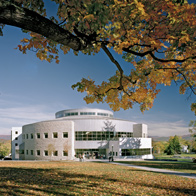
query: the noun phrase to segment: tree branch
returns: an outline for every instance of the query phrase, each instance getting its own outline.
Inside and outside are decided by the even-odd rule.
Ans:
[[[107,48],[104,43],[101,43],[101,46],[104,51],[113,63],[115,64],[119,71],[121,75],[123,75],[123,71],[124,72],[121,67],[120,65],[114,58],[110,52]]]
[[[168,69],[177,71],[178,73],[182,75],[185,81],[191,90],[194,95],[196,95],[196,92],[194,88],[193,89],[193,85],[191,85],[187,78],[183,72],[184,71],[182,71],[177,68],[166,68],[162,67],[164,68],[157,68],[154,70],[160,70],[161,69],[165,70]],[[191,70],[193,70],[192,68]]]
[[[150,50],[142,53],[134,51],[128,48],[123,48],[123,51],[133,54],[138,56],[143,57],[147,55],[150,55],[154,60],[165,63],[168,62],[175,62],[180,63],[184,62],[189,59],[196,59],[196,56],[188,57],[184,59],[181,60],[177,59],[161,59],[157,57],[153,54],[153,51],[157,49]]]
[[[4,0],[0,0],[0,23],[17,27],[40,34],[51,40],[52,40],[60,44],[65,45],[71,48],[76,51],[82,50],[86,48],[87,44],[84,40],[80,39],[72,34],[67,30],[62,28],[48,19],[33,11],[18,6],[18,5],[8,2]]]

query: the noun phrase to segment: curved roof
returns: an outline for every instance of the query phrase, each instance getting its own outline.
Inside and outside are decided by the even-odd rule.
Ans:
[[[113,112],[112,112],[108,110],[99,109],[93,108],[85,108],[81,109],[71,109],[59,111],[55,113],[55,117],[57,118],[70,117],[79,117],[77,116],[84,117],[94,116],[101,117],[99,116],[106,117],[112,118],[113,116]]]

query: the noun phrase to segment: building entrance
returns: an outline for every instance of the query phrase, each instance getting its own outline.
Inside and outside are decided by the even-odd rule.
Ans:
[[[105,159],[106,157],[106,149],[75,149],[76,157],[78,157],[80,153],[81,155],[84,154],[85,154],[85,158],[90,159]]]

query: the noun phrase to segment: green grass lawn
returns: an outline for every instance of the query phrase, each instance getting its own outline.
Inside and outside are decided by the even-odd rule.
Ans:
[[[196,163],[190,162],[186,162],[170,161],[117,161],[119,162],[129,164],[141,166],[150,167],[154,168],[167,169],[181,172],[190,173],[195,173],[196,175]]]
[[[174,155],[160,154],[154,154],[154,157],[157,159],[176,159],[180,161],[182,160],[190,162],[192,162],[192,158],[196,158],[196,154],[184,154]]]
[[[124,196],[135,195],[141,196],[142,195],[179,195],[177,196],[186,195],[196,195],[196,180],[180,177],[139,170],[129,167],[109,164],[105,163],[81,162],[46,162],[32,161],[26,162],[18,161],[0,161],[0,195],[4,196],[4,195],[8,196],[13,195],[18,196],[22,195],[26,196],[39,195],[56,195],[60,196],[69,195],[104,195],[108,196],[113,195],[119,196],[120,195]]]

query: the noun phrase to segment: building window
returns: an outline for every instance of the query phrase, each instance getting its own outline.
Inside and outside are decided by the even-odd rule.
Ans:
[[[80,112],[80,115],[95,115],[95,112]]]
[[[15,134],[18,134],[18,131],[15,131]]]
[[[26,139],[28,139],[28,134],[26,134]]]
[[[116,156],[118,156],[118,152],[116,152]]]
[[[18,143],[15,143],[15,146],[18,146]]]
[[[57,132],[53,132],[53,138],[58,138],[58,133]]]
[[[20,151],[19,152],[18,148],[16,151],[15,149],[15,152],[18,156]]]
[[[37,133],[37,139],[41,138],[40,137],[40,133]]]
[[[48,133],[44,133],[44,138],[48,138]]]
[[[67,116],[77,116],[78,114],[78,112],[75,112],[71,113],[64,113],[65,118]]]
[[[97,113],[97,115],[104,116],[108,116],[108,114],[106,113]]]
[[[33,155],[33,150],[31,150],[31,155]]]
[[[53,154],[53,156],[58,156],[58,151],[54,151]]]
[[[68,138],[68,132],[63,132],[63,138]]]
[[[46,149],[44,152],[44,156],[48,156],[48,151]]]
[[[24,154],[24,150],[19,150],[19,154]]]
[[[26,150],[26,155],[28,155],[28,150]]]
[[[77,131],[79,132],[75,132],[75,140],[78,141],[89,141],[106,140],[117,139],[123,137],[133,137],[133,133],[131,132],[115,132],[115,133],[111,131],[112,132],[106,131],[90,131],[92,132],[86,131]]]
[[[40,150],[37,150],[37,156],[40,156]]]
[[[23,134],[23,139],[25,139],[25,134]]]
[[[138,155],[136,156],[141,155],[151,154],[151,152],[150,148],[146,148],[148,149],[122,149],[122,156],[135,156]]]
[[[63,156],[68,156],[68,151],[63,151]]]
[[[15,140],[18,140],[18,137],[16,137]]]
[[[31,132],[31,139],[33,139],[33,134]]]

